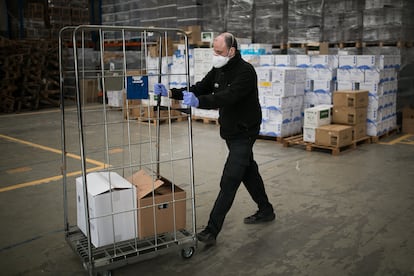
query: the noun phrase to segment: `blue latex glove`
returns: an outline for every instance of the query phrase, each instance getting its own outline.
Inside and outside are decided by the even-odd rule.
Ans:
[[[199,102],[198,98],[194,95],[194,93],[187,91],[183,91],[183,104],[188,105],[193,107],[197,107],[199,106]]]
[[[168,92],[165,86],[161,83],[158,83],[154,84],[154,93],[155,95],[168,96]]]

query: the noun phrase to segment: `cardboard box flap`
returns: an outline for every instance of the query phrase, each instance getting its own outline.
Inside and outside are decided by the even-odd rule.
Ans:
[[[154,181],[153,180],[151,176],[143,170],[141,168],[141,170],[135,173],[130,177],[128,179],[132,184],[136,186],[137,190],[137,198],[140,199],[144,198],[146,196],[164,184],[163,180],[158,179]]]
[[[88,193],[94,196],[110,191],[112,189],[127,189],[132,188],[132,184],[124,178],[115,172],[95,172],[87,174]]]

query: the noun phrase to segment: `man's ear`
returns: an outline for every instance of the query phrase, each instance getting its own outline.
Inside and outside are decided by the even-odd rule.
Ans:
[[[234,48],[236,47],[231,47],[229,51],[230,51],[230,55],[231,57],[235,56],[236,49]]]

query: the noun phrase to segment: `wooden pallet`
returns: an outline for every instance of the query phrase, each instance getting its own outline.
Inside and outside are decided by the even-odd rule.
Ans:
[[[298,135],[290,137],[284,139],[283,142],[283,146],[286,147],[298,145],[303,147],[308,151],[320,150],[325,151],[331,152],[332,155],[336,155],[340,154],[340,153],[351,149],[355,149],[359,144],[366,143],[370,143],[371,141],[371,137],[367,136],[357,140],[353,141],[352,144],[346,146],[340,147],[336,147],[319,145],[309,142],[303,141],[303,135]]]
[[[371,139],[372,143],[378,143],[380,139],[382,139],[390,136],[394,134],[399,132],[399,130],[400,129],[397,128],[393,129],[384,133],[384,134],[377,136],[372,136]]]
[[[363,42],[362,45],[364,47],[392,47],[405,48],[409,48],[413,47],[413,42],[411,41],[376,41],[372,42]]]
[[[298,135],[282,138],[280,142],[282,143],[284,147],[288,147],[294,145],[306,145],[308,142],[303,141],[303,136],[302,134],[298,134]]]
[[[194,121],[201,122],[205,124],[214,124],[218,125],[219,123],[218,124],[218,119],[203,117],[196,116],[192,116],[192,120]]]
[[[134,117],[136,118],[130,118],[130,120],[136,120],[140,122],[141,123],[145,123],[154,125],[158,124],[157,123],[158,120],[160,124],[164,124],[169,122],[169,119],[167,118],[160,118],[159,120],[155,118],[143,118],[145,117],[138,118]],[[180,122],[184,120],[184,117],[177,117],[175,118],[171,118],[171,123],[174,122]]]
[[[291,140],[298,136],[302,137],[302,135],[296,134],[291,136],[285,137],[268,136],[264,135],[258,135],[257,139],[268,140],[275,141],[279,143],[283,144],[285,140]]]

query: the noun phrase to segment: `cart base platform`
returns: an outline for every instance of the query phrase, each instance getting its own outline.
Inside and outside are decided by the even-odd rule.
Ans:
[[[67,233],[66,238],[67,242],[83,261],[84,268],[94,274],[98,272],[109,271],[127,264],[138,262],[153,258],[159,255],[177,251],[181,251],[182,258],[191,258],[197,245],[196,236],[185,230],[181,230],[174,233],[167,233],[159,235],[155,237],[144,239],[134,239],[113,244],[97,248],[92,246],[91,261],[89,257],[88,239],[77,226],[73,226]]]

